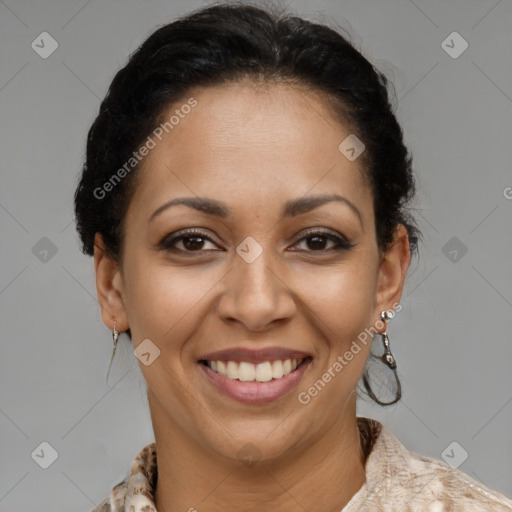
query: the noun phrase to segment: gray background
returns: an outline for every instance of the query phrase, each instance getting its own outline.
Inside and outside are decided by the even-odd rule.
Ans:
[[[153,436],[145,394],[145,385],[127,338],[123,334],[108,382],[104,381],[112,347],[111,334],[101,322],[96,296],[92,259],[81,254],[73,222],[72,198],[84,153],[86,133],[114,74],[155,27],[208,2],[189,1],[0,0],[0,209],[2,265],[0,271],[1,350],[0,423],[1,438],[0,512],[91,511],[127,473],[133,457]],[[458,468],[489,486],[512,497],[512,373],[509,368],[512,354],[512,171],[512,4],[505,0],[415,0],[287,1],[300,16],[348,28],[357,47],[396,83],[398,115],[414,158],[418,189],[416,215],[425,237],[420,258],[413,261],[402,302],[404,307],[387,329],[405,391],[401,403],[386,410],[361,401],[358,413],[381,420],[411,450],[437,458],[456,440],[453,457],[459,461],[466,449],[468,457]],[[470,44],[458,58],[451,58],[440,44],[455,30]],[[44,441],[56,450],[59,456],[48,469],[42,469],[30,455]],[[58,49],[44,60],[30,45],[45,30],[58,42]]]

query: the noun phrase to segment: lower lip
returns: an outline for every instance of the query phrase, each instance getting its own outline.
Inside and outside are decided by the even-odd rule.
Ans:
[[[297,384],[312,361],[308,359],[293,371],[289,374],[280,378],[265,382],[247,382],[231,379],[216,372],[203,363],[199,363],[203,371],[212,383],[221,391],[228,396],[240,402],[251,404],[260,404],[272,402],[282,397],[291,391]]]

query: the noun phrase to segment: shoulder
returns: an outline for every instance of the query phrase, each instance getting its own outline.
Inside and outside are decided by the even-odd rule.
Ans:
[[[106,498],[90,512],[124,512],[125,499],[128,482],[128,477],[114,487],[110,493],[110,495]]]
[[[131,466],[128,476],[112,488],[109,496],[98,505],[92,512],[129,512],[134,510],[134,502],[138,501],[140,506],[140,501],[144,496],[145,504],[153,507],[146,510],[154,510],[153,493],[155,489],[157,474],[156,444],[154,442],[145,446],[136,456],[133,460]]]
[[[110,500],[111,499],[107,498],[97,506],[92,512],[111,512],[112,510],[110,504]]]
[[[512,502],[509,498],[477,481],[461,471],[440,460],[422,456],[413,452],[409,452],[409,458],[404,468],[404,472],[401,479],[405,487],[411,487],[408,499],[424,506],[428,504],[427,510],[434,512],[445,512],[455,507],[459,510],[470,510],[474,512],[485,512],[491,510],[495,512],[512,512]]]
[[[408,450],[387,428],[383,427],[367,463],[368,507],[362,509],[369,512],[375,510],[394,510],[401,507],[403,511],[448,512],[458,510],[470,510],[474,512],[512,512],[512,500],[497,491],[493,490],[443,461],[421,455]]]

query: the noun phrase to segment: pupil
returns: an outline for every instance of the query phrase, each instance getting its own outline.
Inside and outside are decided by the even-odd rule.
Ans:
[[[315,249],[315,239],[317,241],[316,243],[320,245],[316,247],[316,249],[321,249],[325,248],[325,244],[326,242],[325,237],[321,236],[317,236],[310,238],[308,245],[311,247],[309,248]]]
[[[184,245],[187,250],[189,250],[200,249],[203,243],[204,243],[201,237],[189,237],[184,240]],[[193,240],[192,244],[190,241]]]

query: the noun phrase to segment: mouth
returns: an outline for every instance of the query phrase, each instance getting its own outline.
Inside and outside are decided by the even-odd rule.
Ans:
[[[309,356],[299,358],[278,359],[262,361],[255,363],[247,361],[240,361],[216,359],[200,359],[198,363],[210,382],[219,390],[231,398],[244,403],[257,404],[272,402],[286,395],[296,386],[311,363],[313,358]]]
[[[233,380],[238,380],[244,382],[267,382],[273,380],[280,379],[294,371],[301,365],[305,363],[307,359],[311,359],[311,356],[300,359],[290,359],[270,361],[266,361],[256,364],[244,361],[240,362],[235,361],[209,360],[200,360],[200,363],[207,366],[214,372]]]

